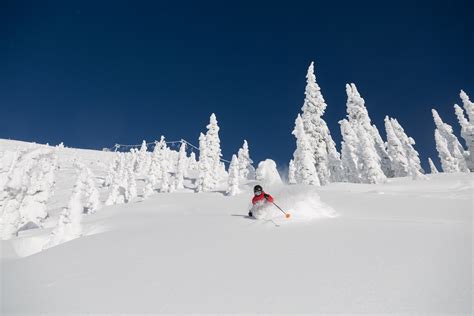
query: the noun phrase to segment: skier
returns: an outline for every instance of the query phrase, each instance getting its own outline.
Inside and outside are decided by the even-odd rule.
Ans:
[[[264,192],[262,186],[258,185],[257,184],[254,188],[254,196],[252,200],[252,205],[253,205],[252,209],[248,212],[249,217],[253,217],[253,212],[251,211],[257,211],[261,209],[267,205],[269,203],[273,203],[274,199],[271,195]]]

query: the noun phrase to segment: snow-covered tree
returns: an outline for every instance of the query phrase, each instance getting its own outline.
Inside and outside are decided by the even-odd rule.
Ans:
[[[54,186],[54,173],[57,167],[57,160],[56,151],[48,148],[39,148],[23,152],[19,158],[14,158],[5,179],[2,179],[2,190],[0,196],[0,231],[2,239],[8,239],[16,235],[18,230],[37,227],[41,227],[43,220],[47,217],[46,204],[53,192]]]
[[[454,133],[451,126],[443,122],[436,110],[432,109],[433,116],[436,127],[435,136],[436,144],[443,171],[448,173],[453,172],[469,172],[463,152],[465,152]]]
[[[359,141],[358,146],[358,150],[360,161],[360,173],[361,179],[363,183],[380,183],[385,181],[386,177],[381,168],[379,161],[379,157],[371,145],[370,135],[364,132],[360,132],[358,136]]]
[[[81,172],[80,179],[83,183],[83,192],[85,200],[84,207],[84,213],[88,214],[92,214],[96,212],[100,207],[100,201],[99,196],[100,198],[99,192],[94,181],[94,176],[89,168],[83,167]]]
[[[468,96],[465,92],[461,90],[460,96],[463,102],[463,107],[467,114],[467,118],[465,117],[463,109],[456,104],[454,105],[457,118],[461,127],[461,135],[465,141],[468,150],[465,154],[466,161],[467,165],[471,172],[474,172],[474,102],[471,102]]]
[[[46,249],[82,236],[82,221],[84,205],[82,201],[83,197],[83,180],[79,177],[74,187],[73,192],[68,204],[67,208],[64,208],[59,218],[58,223],[54,230],[52,232],[49,239],[43,248]]]
[[[350,122],[352,128],[357,135],[360,141],[362,134],[366,134],[362,137],[366,138],[370,148],[366,150],[375,151],[376,157],[372,154],[368,155],[373,158],[376,158],[376,162],[380,167],[385,175],[386,176],[391,177],[393,173],[390,167],[390,159],[386,151],[384,143],[375,125],[371,125],[371,120],[368,114],[367,108],[365,106],[365,100],[360,95],[355,84],[351,83],[352,84],[346,84],[347,102],[347,109],[349,124]],[[373,160],[370,164],[374,164]],[[360,163],[364,163],[362,160]]]
[[[393,177],[393,171],[391,168],[391,162],[386,149],[386,145],[384,141],[383,141],[379,132],[376,126],[372,124],[373,132],[372,132],[374,139],[374,144],[377,154],[380,159],[380,165],[383,172],[386,177]]]
[[[291,159],[289,163],[288,176],[288,183],[291,184],[296,184],[296,170],[295,165],[293,159]]]
[[[161,162],[164,157],[166,145],[165,137],[161,135],[160,141],[155,143],[155,146],[153,151],[150,165],[148,175],[153,186],[157,183],[157,181],[161,179],[162,173],[161,166]]]
[[[118,153],[114,158],[114,160],[109,165],[106,178],[105,179],[103,185],[106,186],[110,186],[113,182],[113,181],[116,176],[116,174],[119,169],[120,160],[120,156]]]
[[[240,179],[239,170],[239,163],[238,159],[236,155],[233,155],[232,158],[229,168],[228,187],[227,191],[227,195],[232,196],[236,195],[236,194],[240,193],[239,184],[239,177]]]
[[[196,156],[194,152],[191,152],[191,153],[188,159],[188,170],[197,171],[198,169],[198,164],[196,158]]]
[[[298,116],[295,122],[295,128],[292,133],[296,138],[296,143],[297,147],[293,155],[294,159],[293,159],[296,172],[295,174],[296,182],[306,184],[315,185],[319,186],[320,182],[317,171],[315,166],[315,162],[313,153],[313,149],[310,144],[308,137],[304,129],[302,117],[298,113]]]
[[[256,170],[256,180],[265,186],[279,185],[283,183],[279,174],[275,161],[269,159],[260,162]]]
[[[314,73],[314,63],[312,62],[309,67],[306,77],[307,83],[305,90],[305,99],[302,108],[302,113],[301,117],[303,121],[304,130],[307,135],[308,141],[313,153],[317,175],[318,175],[320,184],[324,185],[330,182],[340,181],[342,168],[340,158],[326,123],[322,118],[327,106],[323,97],[319,86],[316,81]]]
[[[385,127],[387,135],[387,151],[389,156],[392,163],[392,168],[395,177],[404,177],[408,175],[408,163],[406,153],[403,145],[397,136],[393,129],[392,122],[387,115],[385,118]]]
[[[145,184],[143,190],[142,197],[146,199],[147,198],[152,194],[154,193],[154,188],[156,184],[153,180],[151,176],[147,176],[146,178],[145,176]]]
[[[438,129],[435,129],[435,135],[436,147],[441,163],[442,168],[444,173],[450,173],[459,172],[459,168],[457,159],[452,156],[448,148],[448,144],[446,138],[443,137]]]
[[[209,159],[206,137],[205,135],[201,133],[199,139],[199,173],[196,188],[196,192],[209,191],[215,188],[215,181],[211,172],[211,163]]]
[[[119,204],[125,203],[126,199],[125,195],[128,185],[127,180],[128,178],[126,173],[125,162],[125,158],[124,154],[120,153],[119,156],[119,161],[116,172],[111,185],[111,190],[109,195],[105,203],[106,205],[110,205]]]
[[[347,181],[353,183],[360,183],[361,181],[358,153],[358,139],[356,134],[352,128],[348,120],[344,119],[339,122],[342,136],[343,140],[341,148],[341,152],[342,164],[344,171],[344,176]]]
[[[183,189],[184,187],[184,176],[187,166],[186,145],[183,141],[180,147],[177,164],[177,166],[174,179],[174,188],[177,189]]]
[[[430,166],[430,170],[431,174],[438,174],[439,172],[432,160],[431,158],[428,158],[429,166]]]
[[[206,140],[207,144],[207,152],[208,160],[210,164],[213,175],[216,183],[220,180],[222,169],[221,159],[222,155],[220,145],[220,139],[218,133],[220,129],[215,115],[213,112],[210,117],[210,122],[207,126]]]
[[[125,201],[128,203],[134,199],[137,195],[136,181],[135,178],[133,169],[133,165],[130,165],[127,169],[127,184],[125,192]]]
[[[248,144],[246,140],[244,140],[243,146],[239,149],[238,154],[238,162],[240,178],[243,179],[251,179],[255,177],[255,170],[253,166],[252,167],[253,162],[251,158],[250,159]]]
[[[169,151],[167,147],[166,143],[163,143],[161,149],[161,155],[160,166],[161,174],[160,178],[161,182],[159,190],[162,193],[168,193],[173,191],[174,189],[170,182],[170,174],[171,164],[169,155]]]
[[[402,127],[396,119],[390,119],[391,124],[394,132],[396,136],[400,141],[403,147],[403,151],[404,151],[407,163],[407,167],[408,175],[415,179],[425,179],[424,172],[421,166],[421,161],[420,161],[418,152],[414,148],[415,142],[413,138],[407,136],[407,135]]]
[[[137,155],[136,163],[134,169],[135,173],[141,174],[145,171],[146,171],[149,166],[150,161],[149,160],[149,156],[147,150],[147,144],[145,140],[143,140],[141,147]]]

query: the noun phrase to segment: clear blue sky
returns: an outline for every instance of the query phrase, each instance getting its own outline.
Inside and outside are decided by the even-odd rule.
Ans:
[[[337,122],[345,116],[345,83],[354,81],[365,99],[369,113],[384,137],[383,119],[386,114],[397,118],[409,135],[415,138],[425,167],[428,156],[436,157],[430,108],[437,108],[441,116],[459,132],[453,108],[461,88],[474,98],[474,13],[472,1],[347,1],[66,1],[7,1],[0,3],[0,137],[55,144],[62,141],[68,146],[100,149],[118,143],[140,143],[142,139],[155,140],[163,133],[169,141],[184,138],[197,144],[199,132],[204,131],[210,114],[215,111],[220,124],[223,153],[227,159],[238,149],[244,138],[249,141],[251,154],[256,161],[269,157],[275,159],[280,166],[286,165],[294,150],[295,142],[291,134],[295,118],[303,103],[306,69],[313,59],[316,63],[316,76],[328,105],[325,117],[335,140],[340,148],[340,130]]]

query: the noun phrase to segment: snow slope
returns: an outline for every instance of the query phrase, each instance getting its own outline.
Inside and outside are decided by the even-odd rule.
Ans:
[[[30,313],[186,313],[326,313],[471,314],[473,298],[472,265],[472,240],[473,178],[472,174],[446,174],[430,175],[428,181],[415,181],[405,178],[391,179],[384,185],[333,184],[320,188],[278,185],[269,190],[279,204],[294,215],[289,219],[284,219],[276,208],[268,220],[253,220],[245,217],[251,196],[252,182],[241,186],[243,193],[233,197],[223,196],[223,191],[195,194],[186,189],[170,194],[155,194],[145,200],[139,197],[133,203],[105,207],[83,219],[86,236],[38,253],[55,224],[62,207],[66,206],[75,180],[72,162],[77,156],[96,173],[98,184],[114,154],[102,152],[65,148],[58,153],[61,168],[57,177],[56,192],[48,205],[49,216],[44,228],[22,231],[18,237],[1,243],[1,314]],[[38,146],[25,143],[0,140],[0,152],[20,146]],[[101,201],[107,198],[108,189],[101,189]],[[139,181],[139,195],[143,181]]]

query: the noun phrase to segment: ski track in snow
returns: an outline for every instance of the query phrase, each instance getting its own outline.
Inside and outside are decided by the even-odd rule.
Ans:
[[[114,156],[109,153],[65,148],[59,156],[60,170],[54,195],[48,204],[49,217],[42,228],[22,231],[17,238],[1,242],[2,287],[1,300],[1,314],[78,313],[322,313],[472,314],[472,240],[473,176],[469,174],[447,174],[429,175],[429,180],[391,179],[383,185],[332,184],[321,188],[298,186],[278,186],[265,188],[285,210],[291,209],[292,218],[287,219],[275,208],[269,215],[272,221],[246,218],[250,203],[252,182],[242,186],[243,193],[234,197],[225,197],[221,192],[193,194],[186,190],[171,194],[154,194],[148,199],[136,198],[132,203],[103,207],[95,214],[83,217],[85,236],[38,253],[56,224],[60,211],[66,206],[74,183],[73,160],[77,155],[97,176],[98,183],[104,176],[107,164]],[[38,146],[20,142],[0,140],[0,150],[13,149],[19,146]],[[106,199],[109,189],[101,189],[101,202]],[[138,180],[139,195],[144,182]]]

